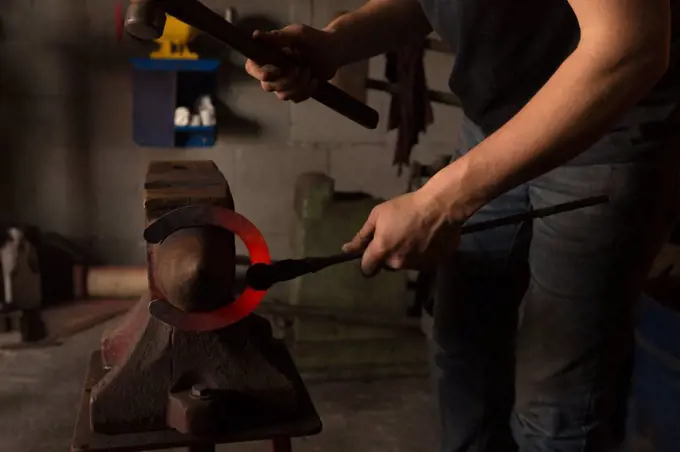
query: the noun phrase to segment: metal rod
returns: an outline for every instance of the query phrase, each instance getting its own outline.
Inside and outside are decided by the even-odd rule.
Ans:
[[[532,220],[570,211],[601,204],[608,202],[609,196],[603,195],[559,204],[501,218],[463,226],[461,234],[473,233]]]
[[[258,290],[266,290],[276,283],[291,280],[301,276],[319,271],[330,266],[358,259],[363,256],[364,250],[323,257],[311,257],[300,259],[288,259],[269,264],[256,264],[249,268],[245,276],[247,285]],[[501,218],[462,226],[461,234],[473,233],[532,220],[596,205],[608,202],[608,196],[598,196],[551,206]]]
[[[495,228],[519,223],[556,214],[605,203],[608,201],[608,197],[606,195],[589,198],[585,198],[580,200],[568,202],[514,215],[487,221],[462,226],[461,234],[473,233]],[[332,263],[341,263],[357,259],[363,255],[363,250],[351,253],[344,253],[324,258],[334,261]],[[248,256],[241,255],[237,255],[235,262],[237,266],[250,266],[251,262]],[[272,260],[272,264],[282,261]]]

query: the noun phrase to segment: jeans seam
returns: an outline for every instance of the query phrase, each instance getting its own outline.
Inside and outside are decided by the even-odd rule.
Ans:
[[[591,389],[588,393],[588,398],[584,413],[582,413],[582,417],[584,421],[587,419],[588,415],[592,410],[593,400],[593,395],[594,391]],[[586,426],[582,426],[581,428],[584,435],[582,440],[581,447],[581,452],[585,452],[587,443],[588,437],[587,433],[588,431]],[[602,360],[602,354],[600,358]]]

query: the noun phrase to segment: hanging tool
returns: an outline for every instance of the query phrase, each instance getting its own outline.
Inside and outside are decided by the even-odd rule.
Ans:
[[[246,284],[256,290],[266,290],[276,283],[291,280],[304,275],[317,272],[330,266],[358,259],[363,256],[364,250],[323,257],[309,257],[301,259],[287,259],[272,263],[258,263],[251,266],[246,273]],[[598,196],[574,201],[568,202],[488,221],[464,225],[461,229],[461,235],[479,232],[500,227],[519,223],[600,204],[608,202],[608,196]]]
[[[246,57],[260,65],[271,64],[285,69],[297,64],[280,49],[268,46],[244,33],[222,17],[197,0],[131,0],[126,14],[125,27],[129,34],[140,39],[149,40],[158,39],[163,33],[167,14],[205,33],[215,39],[231,47]],[[375,110],[324,80],[319,80],[311,97],[340,114],[369,129],[376,129],[380,115]]]

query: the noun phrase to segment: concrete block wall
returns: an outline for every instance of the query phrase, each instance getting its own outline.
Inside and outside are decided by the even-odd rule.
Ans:
[[[235,122],[230,133],[220,135],[217,146],[207,149],[146,149],[135,146],[131,138],[131,84],[127,59],[141,50],[139,44],[129,41],[116,43],[114,13],[117,1],[5,0],[0,15],[0,207],[3,218],[30,223],[63,234],[91,250],[98,259],[109,264],[138,264],[144,261],[142,197],[143,178],[149,161],[157,159],[214,159],[231,184],[237,208],[263,231],[275,258],[289,256],[294,179],[304,171],[323,171],[335,178],[338,190],[359,191],[386,198],[402,193],[406,187],[406,174],[398,178],[396,168],[391,166],[395,133],[387,133],[384,120],[376,131],[368,131],[312,102],[292,105],[261,91],[258,84],[242,75],[242,58],[232,55],[235,73],[230,84],[221,86],[219,97],[235,115],[257,125],[259,133],[248,133]],[[262,0],[214,0],[205,2],[219,12],[233,6],[240,17],[262,13],[281,23],[302,22],[322,27],[336,12],[357,6],[360,1],[302,0],[280,1]],[[426,163],[442,153],[451,153],[457,144],[460,110],[435,104],[435,122],[412,156]],[[445,90],[452,57],[429,52],[425,63],[431,89]],[[389,107],[389,95],[370,91],[369,103],[385,117]],[[371,76],[382,79],[385,58],[379,57],[371,61]]]

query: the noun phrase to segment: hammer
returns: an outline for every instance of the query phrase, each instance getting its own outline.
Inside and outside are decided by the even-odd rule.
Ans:
[[[269,46],[252,38],[197,0],[130,0],[125,19],[125,29],[130,35],[143,40],[153,40],[162,36],[167,14],[209,35],[213,38],[231,47],[246,57],[260,65],[271,64],[283,68],[290,67],[296,63],[280,49]],[[334,111],[369,129],[373,129],[377,127],[379,117],[376,111],[325,80],[319,80],[316,88],[311,97]]]

